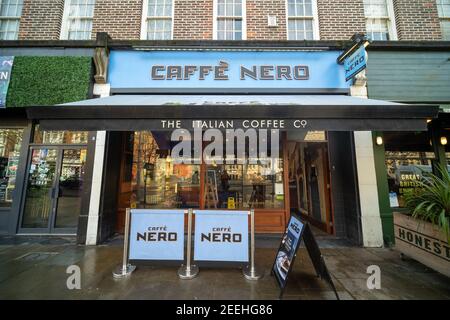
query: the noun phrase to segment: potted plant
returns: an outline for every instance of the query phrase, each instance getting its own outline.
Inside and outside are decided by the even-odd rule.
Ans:
[[[409,210],[409,214],[394,212],[394,224],[396,244],[396,248],[403,254],[412,258],[437,271],[450,277],[450,175],[446,168],[439,167],[438,174],[424,173],[423,178],[418,181],[417,188],[405,193],[405,205]]]

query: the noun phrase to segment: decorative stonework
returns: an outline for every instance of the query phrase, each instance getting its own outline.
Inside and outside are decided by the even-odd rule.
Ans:
[[[107,73],[109,61],[109,50],[105,47],[96,47],[94,53],[94,62],[96,70],[96,74],[94,75],[95,83],[100,84],[105,84],[107,80]]]

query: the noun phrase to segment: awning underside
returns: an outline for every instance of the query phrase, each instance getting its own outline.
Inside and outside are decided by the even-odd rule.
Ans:
[[[287,124],[295,120],[306,120],[308,124],[303,130],[360,131],[372,130],[392,131],[426,130],[426,120],[436,118],[438,114],[438,106],[422,105],[411,105],[340,95],[117,95],[108,97],[88,100],[47,107],[27,107],[27,114],[30,119],[38,120],[43,128],[50,130],[149,130],[161,129],[161,120],[181,120],[183,125],[189,125],[194,120],[233,120],[237,127],[241,126],[243,120],[262,119],[285,120]],[[288,125],[285,130],[297,129]]]

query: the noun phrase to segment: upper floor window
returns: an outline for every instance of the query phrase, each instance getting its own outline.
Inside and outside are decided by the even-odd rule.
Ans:
[[[287,0],[287,30],[288,40],[311,40],[315,39],[318,35],[317,28],[315,24],[317,23],[316,13],[315,2],[314,0]]]
[[[396,40],[396,34],[393,13],[392,0],[364,0],[364,9],[366,20],[366,30],[367,34],[371,40]]]
[[[144,12],[142,36],[143,39],[152,40],[168,40],[172,39],[172,27],[173,5],[173,0],[144,0]]]
[[[437,5],[438,13],[440,20],[441,28],[442,32],[442,36],[444,40],[450,40],[450,0],[437,0]]]
[[[245,40],[246,36],[245,27],[245,0],[215,0],[215,27],[214,38],[217,40]]]
[[[18,35],[20,19],[23,5],[23,0],[2,0],[0,3],[0,40],[18,40]]]
[[[95,0],[66,0],[64,13],[63,20],[63,25],[61,35],[61,39],[76,40],[87,40],[91,39],[92,29],[92,24],[95,4]]]

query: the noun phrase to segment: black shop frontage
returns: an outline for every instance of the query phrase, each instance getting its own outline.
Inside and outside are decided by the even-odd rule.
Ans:
[[[109,50],[106,83],[100,84],[107,92],[102,97],[54,106],[27,108],[27,115],[45,132],[72,131],[91,133],[95,154],[86,155],[93,168],[91,185],[89,191],[90,203],[84,225],[78,225],[78,241],[89,244],[98,243],[124,228],[125,208],[187,208],[240,210],[254,208],[257,233],[279,233],[283,231],[291,212],[295,212],[326,233],[349,239],[359,246],[381,231],[379,218],[370,213],[370,192],[369,183],[374,156],[369,152],[373,145],[371,131],[396,131],[427,130],[427,120],[437,116],[437,107],[410,105],[352,97],[350,93],[353,81],[345,81],[344,67],[336,62],[341,51],[318,49],[305,51],[270,48],[257,50],[229,49],[158,48]]]

